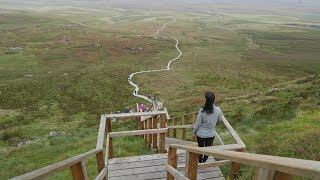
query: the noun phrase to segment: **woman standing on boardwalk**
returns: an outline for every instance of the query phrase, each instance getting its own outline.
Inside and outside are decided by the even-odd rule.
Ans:
[[[200,110],[193,130],[193,134],[197,136],[198,146],[201,147],[212,146],[216,132],[215,127],[217,122],[222,122],[222,112],[220,108],[215,106],[214,104],[215,100],[215,95],[213,92],[209,91],[205,93],[205,97],[206,101],[204,106]],[[208,158],[208,156],[199,154],[199,163],[205,163]]]

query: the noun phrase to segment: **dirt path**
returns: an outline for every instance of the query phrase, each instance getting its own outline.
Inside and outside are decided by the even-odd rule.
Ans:
[[[139,74],[155,72],[167,71],[171,69],[171,63],[176,60],[179,59],[182,54],[182,53],[178,46],[179,45],[179,41],[174,37],[169,37],[170,38],[176,41],[175,47],[179,54],[178,56],[174,58],[169,61],[166,68],[162,69],[158,69],[141,71],[135,72],[129,75],[128,80],[129,83],[135,88],[133,92],[133,95],[155,104],[155,110],[161,109],[162,107],[163,102],[162,102],[159,100],[154,99],[154,97],[147,96],[139,94],[139,85],[133,82],[132,79],[135,75]],[[160,31],[161,31],[169,24],[176,22],[176,20],[174,17],[173,20],[167,23],[166,23],[153,34],[153,37],[160,37],[164,39],[167,39],[168,37],[160,35]]]

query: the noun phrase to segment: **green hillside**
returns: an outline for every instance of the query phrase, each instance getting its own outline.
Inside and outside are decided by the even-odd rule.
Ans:
[[[180,42],[179,46],[183,54],[180,59],[173,63],[171,71],[138,75],[134,79],[140,86],[141,93],[154,95],[163,99],[171,116],[178,116],[199,110],[204,100],[203,95],[205,91],[211,90],[217,93],[217,104],[248,147],[248,151],[265,154],[320,160],[320,132],[320,59],[320,30],[306,25],[310,19],[285,16],[219,13],[215,14],[179,13],[168,11],[147,11],[116,9],[103,10],[67,8],[50,8],[37,11],[0,9],[0,144],[0,179],[6,179],[65,159],[95,148],[100,114],[121,111],[127,106],[134,109],[136,103],[147,103],[131,95],[134,89],[127,83],[128,75],[137,71],[164,68],[169,60],[178,55],[172,39],[157,39],[150,36],[173,16],[177,19],[175,23],[168,25],[161,34],[169,36],[175,36]],[[119,157],[154,153],[146,148],[142,139],[136,138],[120,138],[115,141],[115,155]],[[134,121],[114,124],[115,130],[124,130],[137,128]],[[89,178],[96,175],[95,159],[89,159]],[[49,137],[51,131],[65,132],[63,136]],[[52,179],[62,179],[70,174],[63,171]]]

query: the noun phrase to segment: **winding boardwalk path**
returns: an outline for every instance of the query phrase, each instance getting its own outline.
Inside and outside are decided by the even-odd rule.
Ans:
[[[140,94],[139,93],[139,85],[133,82],[132,79],[135,75],[139,74],[155,72],[168,71],[171,69],[171,63],[176,60],[179,59],[182,54],[182,53],[178,46],[179,44],[179,40],[174,37],[170,37],[172,39],[176,41],[175,47],[179,54],[178,56],[174,58],[169,61],[166,68],[162,69],[158,69],[141,71],[135,72],[129,75],[128,80],[129,83],[135,88],[133,92],[134,97],[135,96],[143,99],[150,102],[151,103],[155,103],[156,105],[155,110],[162,108],[162,106],[163,102],[156,100],[153,102],[154,97],[147,96]],[[176,22],[176,20],[174,17],[173,20],[164,24],[161,28],[157,29],[157,30],[153,35],[153,37],[160,37],[164,39],[168,38],[169,37],[165,36],[160,35],[160,31],[161,31],[169,24]]]

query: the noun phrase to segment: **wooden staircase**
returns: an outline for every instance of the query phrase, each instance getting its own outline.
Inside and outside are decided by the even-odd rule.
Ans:
[[[227,120],[223,116],[223,124],[230,134],[236,143],[232,144],[226,144],[217,132],[216,137],[220,145],[202,148],[197,147],[194,137],[187,137],[187,129],[192,129],[196,119],[197,113],[183,115],[180,121],[176,118],[170,118],[166,109],[163,111],[158,111],[118,114],[110,114],[101,116],[96,148],[95,149],[80,155],[11,179],[42,179],[65,169],[70,168],[73,179],[79,180],[88,179],[86,171],[85,160],[91,156],[96,156],[98,170],[98,174],[95,180],[110,179],[115,180],[128,179],[225,179],[220,171],[219,166],[231,164],[230,179],[236,179],[238,171],[240,170],[240,164],[244,164],[256,167],[256,174],[254,178],[258,180],[287,179],[292,179],[293,175],[312,178],[318,180],[320,179],[320,162],[316,161],[305,160],[272,156],[247,153],[243,152],[246,146]],[[120,158],[113,158],[113,139],[125,136],[143,136],[148,147],[156,150],[159,154]],[[139,125],[139,130],[118,132],[112,132],[111,119],[117,118],[127,118],[132,117],[136,118]],[[206,163],[198,164],[198,154],[205,154],[211,156]],[[177,129],[182,129],[182,135],[177,137]],[[181,121],[181,126],[177,123]],[[218,161],[213,158],[221,159]]]

